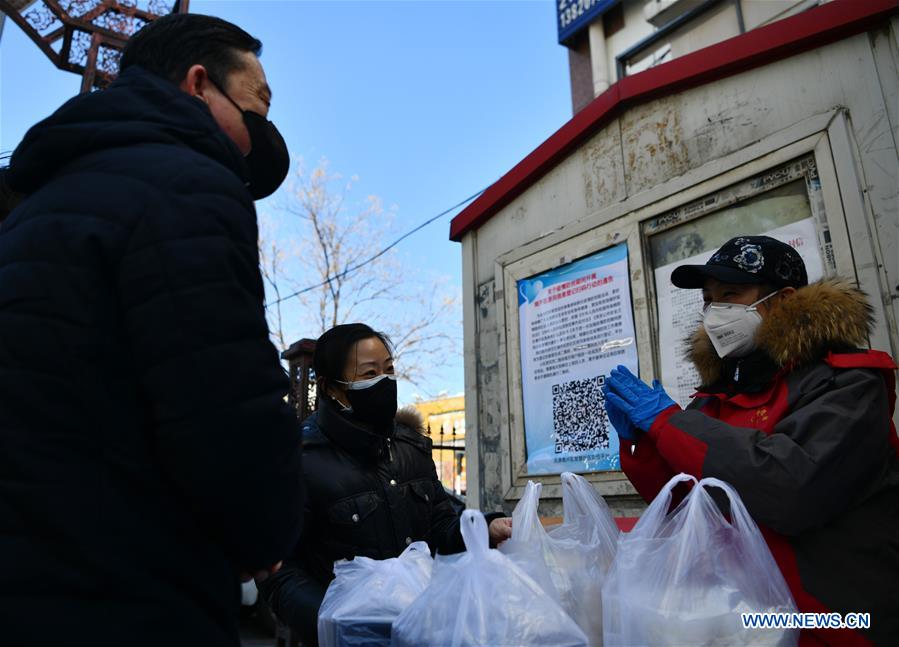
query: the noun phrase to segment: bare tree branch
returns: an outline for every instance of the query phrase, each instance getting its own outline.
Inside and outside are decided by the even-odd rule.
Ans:
[[[289,290],[284,286],[323,285],[304,296],[310,297],[282,311],[280,302],[269,317],[275,340],[284,349],[292,340],[285,331],[285,319],[305,337],[315,337],[335,325],[352,321],[362,321],[388,334],[394,342],[398,372],[415,384],[462,353],[458,336],[461,326],[457,298],[438,281],[425,279],[419,269],[404,267],[392,251],[357,269],[353,269],[384,246],[384,240],[393,233],[391,212],[385,214],[380,200],[373,195],[357,203],[349,198],[356,178],[345,181],[338,174],[330,172],[326,161],[322,161],[309,173],[301,163],[293,176],[288,197],[274,209],[272,216],[278,226],[269,225],[260,236],[262,276],[277,300]]]

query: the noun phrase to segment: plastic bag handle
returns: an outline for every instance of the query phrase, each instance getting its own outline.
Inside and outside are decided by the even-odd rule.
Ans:
[[[532,541],[537,539],[546,532],[540,521],[538,511],[539,500],[542,490],[542,484],[538,482],[528,481],[524,493],[512,512],[512,541]]]
[[[561,473],[561,482],[563,486],[563,516],[567,522],[576,515],[590,514],[581,496],[578,486],[576,475],[570,472]]]
[[[563,512],[565,523],[574,523],[577,516],[586,516],[595,526],[607,544],[614,546],[617,542],[620,533],[606,502],[586,479],[576,474],[569,472],[565,472],[560,476],[563,487]]]
[[[588,515],[594,515],[597,509],[607,511],[609,507],[585,478],[570,472],[563,472],[560,477],[563,488],[563,515],[567,516]]]
[[[663,519],[667,516],[672,499],[671,493],[674,488],[681,483],[691,481],[695,486],[698,480],[690,474],[681,473],[674,476],[663,486],[658,494],[640,518],[628,536],[635,537],[648,531],[651,535],[658,528]]]
[[[460,527],[463,540],[467,551],[475,555],[486,555],[489,550],[489,536],[487,524],[484,516],[480,511],[474,510],[466,510],[461,514]]]
[[[423,541],[416,541],[407,546],[399,556],[399,559],[409,559],[410,555],[417,553],[430,555],[431,553],[430,549],[427,543]]]
[[[714,477],[706,477],[699,481],[699,486],[704,487],[716,487],[722,490],[728,499],[730,506],[731,525],[739,531],[744,533],[755,534],[759,533],[755,524],[738,494],[731,485],[721,480]]]

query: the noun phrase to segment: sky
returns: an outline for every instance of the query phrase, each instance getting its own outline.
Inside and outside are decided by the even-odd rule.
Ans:
[[[358,178],[351,195],[360,198],[375,194],[394,215],[394,230],[402,233],[494,182],[571,118],[567,52],[557,41],[553,0],[343,2],[339,1],[191,0],[191,12],[216,15],[241,26],[264,43],[261,60],[275,96],[269,117],[283,133],[291,154],[311,166],[325,157],[332,171]],[[16,26],[7,20],[0,43],[0,151],[13,150],[30,126],[49,114],[79,90],[80,77],[56,69]],[[402,242],[395,253],[405,273],[441,278],[461,292],[461,246],[448,239],[450,217],[445,217]],[[433,396],[440,392],[461,393],[464,387],[460,340],[458,351],[430,369],[423,384],[400,386],[400,400],[408,402],[414,395]],[[270,202],[264,201],[256,205],[263,213]]]

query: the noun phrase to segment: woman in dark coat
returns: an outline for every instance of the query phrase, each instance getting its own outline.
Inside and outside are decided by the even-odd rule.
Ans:
[[[292,556],[285,560],[284,568],[262,584],[262,591],[278,618],[297,632],[305,645],[317,644],[317,614],[328,585],[333,578],[333,562],[358,556],[385,559],[398,556],[411,542],[425,540],[433,551],[446,554],[465,550],[459,530],[459,514],[439,482],[431,454],[431,441],[421,433],[421,418],[405,409],[397,415],[397,396],[394,360],[389,339],[364,324],[346,324],[330,329],[317,340],[314,362],[320,408],[302,424],[304,477],[307,487],[306,520],[303,535]],[[510,536],[512,520],[489,514],[491,544],[495,545]]]

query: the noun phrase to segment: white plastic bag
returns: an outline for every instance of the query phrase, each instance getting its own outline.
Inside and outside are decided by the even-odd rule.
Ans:
[[[786,583],[760,532],[734,489],[718,479],[707,478],[697,483],[692,476],[681,474],[671,479],[644,513],[632,531],[621,537],[615,562],[603,589],[605,646],[610,647],[621,645],[794,645],[798,639],[798,631],[778,629],[742,629],[741,612],[796,612],[796,607]],[[683,482],[693,482],[693,487],[682,502],[669,514],[672,488]],[[708,492],[707,487],[720,488],[729,501],[731,521],[727,520]]]
[[[499,551],[489,549],[488,530],[484,516],[479,512],[467,509],[461,517],[461,529],[467,552],[458,555],[438,556],[435,561],[433,576],[427,590],[399,615],[392,628],[392,644],[396,647],[419,647],[425,645],[438,645],[442,647],[471,647],[484,645],[583,646],[587,644],[587,638],[572,619],[535,582]]]
[[[572,473],[562,473],[564,523],[546,532],[542,526],[537,511],[541,485],[530,481],[522,498],[513,512],[512,537],[501,546],[500,550],[508,555],[559,601],[563,609],[570,615],[586,634],[591,645],[602,645],[602,586],[615,555],[619,531],[604,500],[585,479]],[[548,589],[543,575],[548,573],[552,586]]]
[[[334,566],[335,579],[329,585],[319,611],[318,624],[318,638],[321,647],[346,647],[354,645],[390,645],[390,627],[398,615],[425,590],[430,580],[433,562],[428,545],[424,542],[414,542],[407,547],[399,557],[383,560],[361,557],[336,562]]]
[[[528,481],[524,493],[512,513],[512,537],[499,545],[499,550],[531,577],[550,597],[561,603],[558,591],[553,583],[544,554],[543,541],[546,535],[538,515],[538,504],[543,484]]]

